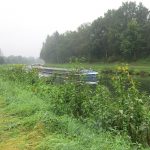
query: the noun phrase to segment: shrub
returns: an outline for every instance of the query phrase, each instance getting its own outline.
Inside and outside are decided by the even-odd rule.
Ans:
[[[7,69],[3,70],[4,71],[3,74],[5,74],[4,78],[7,79],[18,82],[24,82],[22,83],[32,84],[37,83],[39,78],[38,75],[38,71],[35,69],[30,70],[26,70],[26,66],[24,65],[10,65],[12,66],[8,66]]]
[[[125,132],[129,133],[128,134],[134,142],[138,142],[145,143],[149,144],[149,133],[150,129],[149,116],[148,110],[146,104],[150,99],[146,96],[140,93],[137,89],[135,85],[135,83],[131,77],[128,72],[128,68],[124,67],[119,67],[114,77],[112,77],[112,84],[114,88],[115,92],[114,98],[115,106],[113,110],[112,109],[112,114],[111,127],[118,130]]]

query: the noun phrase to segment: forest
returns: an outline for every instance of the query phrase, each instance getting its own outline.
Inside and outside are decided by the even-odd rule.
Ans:
[[[76,31],[67,31],[64,33],[55,32],[51,35],[48,35],[43,45],[41,50],[40,57],[47,63],[65,63],[74,61],[77,59],[83,62],[95,62],[104,61],[108,62],[123,61],[135,61],[144,58],[149,57],[150,53],[150,10],[141,4],[143,3],[136,4],[136,2],[125,2],[117,9],[109,10],[102,16],[98,18],[91,23],[85,23],[78,27]]]

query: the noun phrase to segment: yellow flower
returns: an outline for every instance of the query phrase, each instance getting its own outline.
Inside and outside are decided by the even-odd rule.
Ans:
[[[118,65],[117,70],[120,71],[121,69],[120,65],[119,67]]]
[[[113,75],[112,80],[115,80],[115,77]]]
[[[124,67],[127,72],[128,70],[128,66],[126,66]]]

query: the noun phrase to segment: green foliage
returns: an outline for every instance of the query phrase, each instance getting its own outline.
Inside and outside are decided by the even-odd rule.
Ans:
[[[113,121],[110,122],[114,123],[112,125],[117,129],[125,131],[129,134],[131,138],[134,142],[136,141],[149,144],[149,130],[150,130],[149,126],[149,122],[148,115],[149,117],[148,108],[146,106],[149,100],[149,97],[148,97],[143,94],[143,95],[136,89],[135,84],[128,72],[127,68],[123,67],[119,67],[118,70],[118,71],[120,75],[118,76],[117,74],[114,78],[113,76],[113,84],[115,92],[115,95],[114,100],[116,99],[117,101],[116,106],[113,113],[115,113],[113,117],[112,118]]]
[[[6,69],[4,69],[3,72],[4,78],[14,81],[19,82],[24,82],[29,84],[33,84],[38,82],[39,77],[38,76],[38,70],[34,69],[30,70],[25,68],[27,67],[24,65],[11,65],[6,67],[8,68]]]
[[[113,135],[109,132],[102,132],[99,134],[95,133],[92,128],[87,128],[85,124],[82,123],[76,119],[69,116],[68,115],[58,116],[52,113],[52,112],[49,108],[51,104],[49,103],[50,99],[42,99],[37,95],[30,90],[31,86],[25,82],[23,80],[23,85],[15,79],[15,82],[9,80],[5,81],[1,78],[0,81],[0,109],[1,115],[7,115],[8,121],[3,124],[0,123],[0,137],[4,137],[5,146],[9,146],[7,144],[11,139],[9,132],[13,135],[11,143],[18,147],[18,142],[16,142],[17,137],[18,138],[23,149],[27,148],[36,149],[43,150],[52,149],[56,150],[61,149],[68,149],[72,150],[81,149],[98,149],[96,150],[103,149],[114,149],[118,150],[122,149],[126,150],[127,149],[131,149],[130,140],[126,136],[122,137],[121,135]],[[33,140],[36,138],[41,138],[38,141],[33,141],[33,145],[31,145]],[[25,137],[24,141],[26,144],[24,147],[22,141],[24,135]],[[3,107],[1,107],[2,98],[4,103]],[[22,86],[27,86],[28,85],[28,89],[26,89]],[[17,135],[20,131],[22,135]],[[3,138],[2,138],[0,144],[1,147],[1,142],[3,142]],[[36,130],[38,133],[34,134]],[[2,114],[2,110],[4,114]],[[1,127],[5,126],[5,128]],[[25,135],[23,134],[25,131]]]
[[[0,56],[0,64],[4,64],[5,62],[4,57]]]
[[[131,138],[134,142],[138,142],[145,143],[149,144],[149,120],[148,118],[149,114],[147,114],[148,109],[145,105],[149,102],[149,97],[143,95],[136,89],[135,84],[128,72],[127,67],[119,67],[117,71],[114,71],[116,76],[111,76],[111,86],[114,91],[110,92],[106,87],[101,85],[97,85],[94,89],[88,85],[81,83],[68,83],[61,86],[59,88],[52,98],[52,107],[55,113],[59,114],[63,114],[68,113],[66,114],[72,115],[85,121],[86,119],[92,121],[93,127],[97,129],[103,128],[109,130],[118,130],[121,132],[126,132]]]
[[[55,84],[55,80],[47,79],[51,82],[47,82],[45,79],[41,79],[37,77],[37,72],[31,71],[26,72],[22,66],[13,66],[6,69],[3,73],[7,75],[2,78],[15,81],[18,84],[26,86],[24,88],[32,91],[32,95],[24,92],[16,91],[16,89],[10,90],[7,94],[13,94],[13,97],[7,97],[7,111],[11,110],[13,114],[20,117],[24,117],[24,124],[28,124],[31,126],[36,123],[39,118],[41,123],[45,126],[46,132],[50,132],[55,133],[66,135],[71,134],[69,129],[70,125],[70,120],[66,120],[65,114],[77,119],[84,123],[94,132],[101,133],[101,131],[109,131],[115,134],[127,135],[134,143],[141,143],[144,145],[149,145],[150,135],[149,103],[150,99],[148,95],[143,94],[138,91],[135,83],[129,74],[127,66],[122,67],[118,67],[117,69],[110,72],[106,78],[106,73],[103,75],[101,72],[99,79],[100,80],[99,84],[94,86],[86,84],[82,81],[82,76],[77,76],[80,78],[77,80],[72,80],[76,77],[75,73],[69,74],[66,81],[62,84]],[[1,95],[7,95],[5,90],[2,90],[7,87],[1,85]],[[54,117],[52,114],[52,111],[58,117]],[[80,136],[80,132],[78,132],[76,136]],[[35,83],[31,83],[34,78]],[[38,100],[36,96],[40,98]],[[106,85],[106,80],[108,81]],[[49,139],[47,142],[49,143]]]
[[[87,61],[88,60],[84,57],[79,58],[77,57],[72,57],[69,59],[69,63],[80,63],[78,62],[83,63]]]
[[[77,57],[78,59],[83,57],[87,59],[85,60],[90,62],[97,61],[106,61],[110,62],[120,60],[124,60],[131,61],[147,57],[150,55],[150,46],[149,42],[150,38],[149,31],[150,33],[150,12],[142,3],[136,4],[136,2],[124,2],[118,9],[114,10],[109,10],[105,13],[104,17],[100,17],[92,22],[91,24],[84,24],[79,27],[77,31],[60,34],[57,32],[50,36],[47,36],[46,40],[43,45],[40,56],[47,63],[64,63],[69,62],[73,57],[75,62]]]

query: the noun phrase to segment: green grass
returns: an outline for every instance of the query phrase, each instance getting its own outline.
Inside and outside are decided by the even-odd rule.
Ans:
[[[132,149],[130,141],[126,136],[117,135],[113,135],[109,132],[101,131],[99,134],[87,127],[79,121],[70,117],[66,115],[62,116],[57,116],[49,110],[50,107],[46,101],[40,98],[35,95],[28,89],[28,90],[21,85],[15,83],[10,81],[4,81],[0,78],[0,149],[5,150],[23,150],[27,149],[52,150],[97,150],[103,149],[104,150],[127,150]]]
[[[114,69],[118,66],[123,64],[125,64],[123,65],[128,64],[129,68],[129,70],[133,70],[137,72],[138,71],[142,71],[149,72],[150,74],[150,63],[148,62],[142,62],[126,63],[117,62],[115,63],[74,63],[58,64],[49,64],[46,66],[54,67],[69,68],[80,68],[93,69],[99,71],[103,70],[104,69]]]

